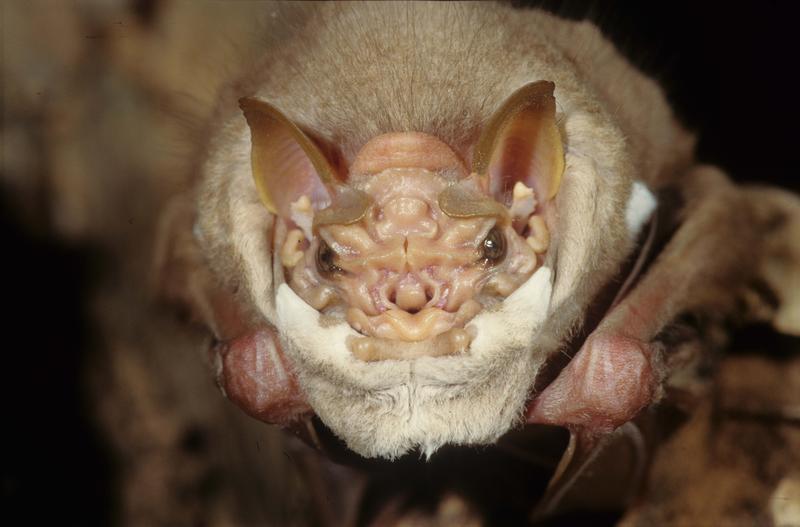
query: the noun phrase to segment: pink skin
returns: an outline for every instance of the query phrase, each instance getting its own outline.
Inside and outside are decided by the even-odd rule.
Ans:
[[[528,405],[527,422],[565,426],[571,429],[581,428],[595,434],[610,432],[633,418],[653,400],[660,377],[655,362],[657,358],[654,347],[650,342],[669,320],[678,313],[680,305],[670,301],[678,287],[674,280],[684,281],[687,277],[663,265],[647,277],[624,300],[614,307],[597,328],[588,338],[575,357],[551,384]]]
[[[654,339],[663,328],[680,313],[701,310],[723,313],[730,308],[726,303],[733,295],[730,284],[742,283],[752,259],[747,250],[758,246],[756,240],[746,236],[753,231],[748,226],[749,217],[728,184],[713,173],[700,170],[691,181],[695,186],[687,194],[694,199],[684,212],[687,219],[660,254],[654,265],[628,295],[608,313],[571,362],[551,384],[528,404],[527,422],[565,426],[571,430],[570,444],[540,504],[540,513],[551,511],[592,460],[607,433],[617,428],[631,434],[635,427],[627,424],[656,397],[664,371]],[[740,245],[729,243],[734,236],[744,236]],[[638,462],[643,466],[646,461],[643,457]]]
[[[204,292],[206,311],[211,317],[209,324],[219,342],[209,349],[209,358],[216,366],[217,383],[227,397],[249,415],[264,422],[287,425],[312,412],[299,388],[295,377],[288,365],[274,329],[268,326],[252,327],[244,322],[249,318],[244,315],[234,297],[222,289],[212,287]]]
[[[700,195],[705,185],[714,188],[714,198],[696,202],[687,222],[683,224],[660,255],[656,263],[622,301],[611,309],[571,362],[551,384],[528,405],[527,422],[561,425],[594,433],[611,430],[632,419],[652,401],[662,374],[655,346],[651,343],[662,329],[680,313],[697,309],[723,310],[725,306],[714,303],[731,295],[729,284],[741,282],[740,274],[747,265],[747,255],[733,250],[728,238],[740,232],[748,233],[746,214],[732,217],[728,211],[738,209],[735,196],[726,194],[726,186],[708,175],[708,180],[698,177],[696,194]],[[714,273],[709,272],[709,265],[686,265],[686,262],[713,262]],[[720,225],[725,226],[730,232],[720,231]],[[704,233],[720,233],[710,237]]]
[[[479,294],[499,294],[495,289],[483,289],[492,278],[502,279],[505,288],[500,293],[504,297],[531,275],[537,264],[537,256],[509,222],[490,214],[451,218],[440,209],[438,199],[442,192],[453,183],[469,179],[466,169],[451,148],[431,135],[405,132],[380,135],[366,144],[353,162],[348,180],[349,185],[369,196],[373,204],[362,219],[351,225],[322,225],[317,233],[327,246],[332,263],[341,271],[332,273],[319,270],[320,243],[312,242],[289,274],[288,281],[297,294],[316,309],[323,310],[330,303],[340,301],[347,311],[347,320],[358,332],[382,339],[414,341],[430,339],[451,329],[461,327],[480,310]],[[495,225],[503,232],[507,255],[495,263],[483,259],[483,241]]]
[[[390,168],[412,168],[426,170],[433,172],[445,169],[454,169],[463,176],[467,174],[466,168],[452,149],[447,145],[431,135],[417,132],[399,132],[383,134],[372,139],[361,149],[351,165],[351,174],[370,175],[375,174]]]
[[[610,432],[634,417],[651,402],[656,386],[656,376],[650,359],[652,351],[648,345],[635,339],[616,334],[601,331],[592,334],[577,355],[560,374],[527,408],[527,422],[588,429],[596,433]]]
[[[653,401],[661,379],[655,345],[649,344],[666,322],[677,314],[680,304],[669,302],[672,279],[678,278],[681,272],[661,265],[650,274],[601,321],[600,325],[587,339],[577,354],[552,383],[530,402],[526,410],[527,422],[567,427],[570,431],[570,442],[539,504],[537,514],[546,514],[553,511],[569,488],[591,464],[598,451],[598,447],[610,433],[628,423]],[[644,457],[636,461],[643,465]]]
[[[213,351],[221,363],[221,367],[218,373],[218,382],[228,398],[249,415],[264,422],[283,425],[287,425],[312,412],[299,388],[295,377],[289,368],[277,337],[271,328],[263,327],[233,339],[216,347]]]
[[[551,384],[530,403],[527,412],[527,422],[566,426],[573,430],[594,435],[610,431],[635,417],[655,396],[661,372],[651,342],[658,332],[681,311],[692,307],[693,292],[709,286],[709,277],[702,266],[685,267],[684,261],[708,261],[710,254],[726,254],[707,239],[691,234],[708,231],[704,223],[719,223],[717,208],[709,207],[709,214],[696,214],[690,222],[704,225],[684,225],[660,256],[659,261],[623,301],[614,307],[571,362]],[[224,354],[221,382],[230,398],[252,415],[270,422],[282,422],[308,410],[295,381],[288,370],[274,335],[266,329],[232,340]],[[394,287],[408,289],[396,298],[404,308],[418,308],[425,299],[421,291],[427,280],[435,277],[431,233],[443,226],[422,229],[417,221],[420,211],[430,214],[435,208],[432,198],[439,189],[431,188],[429,193],[417,187],[417,194],[407,196],[425,202],[426,208],[415,202],[396,202],[397,207],[375,217],[369,229],[343,230],[331,235],[357,249],[384,252],[388,263],[397,262],[396,255],[406,262],[395,276]],[[384,170],[393,163],[405,167],[431,158],[431,168],[442,168],[456,158],[422,136],[404,136],[400,133],[367,145],[364,150],[378,152],[353,163],[365,172]],[[450,227],[452,240],[465,242],[475,235],[476,224],[464,231]],[[738,259],[733,254],[725,266],[717,259],[719,281],[725,282],[724,275],[737,267]],[[372,314],[373,299],[384,303],[386,292],[373,287],[373,296],[364,306],[364,311]],[[437,152],[428,158],[416,156],[415,149],[421,145]],[[388,282],[389,273],[373,273],[372,283]],[[389,188],[378,184],[380,178],[370,176],[377,192]],[[342,262],[344,266],[363,266],[359,259]],[[391,202],[385,195],[374,194],[378,201]],[[262,345],[266,338],[272,339],[272,346]],[[388,155],[394,146],[401,154]],[[443,257],[454,257],[452,252],[443,251]],[[451,290],[447,294],[451,299],[456,292]],[[381,234],[381,223],[388,229]],[[404,141],[412,146],[402,148]]]
[[[554,382],[549,385],[529,406],[527,412],[528,422],[590,429],[596,433],[608,432],[633,418],[639,411],[651,401],[655,388],[656,375],[650,361],[650,346],[629,337],[598,331],[591,335],[581,350]],[[269,423],[286,425],[311,412],[286,361],[274,330],[265,327],[245,334],[217,347],[214,352],[218,354],[222,365],[218,381],[229,399],[251,416]]]
[[[376,201],[374,212],[364,219],[363,224],[325,227],[320,233],[337,253],[336,262],[347,273],[329,279],[328,283],[338,288],[349,305],[360,309],[372,317],[392,308],[415,313],[426,307],[440,306],[453,313],[466,300],[472,297],[477,285],[488,272],[475,264],[480,256],[479,244],[494,222],[492,218],[450,219],[438,209],[435,199],[448,182],[422,170],[403,169],[399,171],[372,176],[364,184],[364,188]],[[445,293],[466,289],[465,293],[458,297]],[[366,287],[369,294],[361,294],[359,287]]]
[[[742,207],[713,176],[688,180],[699,188],[688,194],[696,199],[684,212],[686,220],[645,276],[626,297],[609,312],[569,364],[549,386],[531,400],[526,411],[527,422],[568,427],[571,433],[570,444],[542,501],[541,512],[551,510],[590,463],[606,435],[619,427],[623,433],[635,426],[631,422],[658,394],[663,371],[658,346],[653,342],[659,332],[680,313],[701,309],[716,311],[726,308],[714,302],[731,297],[730,283],[740,283],[750,257],[742,247],[755,247],[756,243],[729,244],[731,237],[748,232],[747,215],[730,215]],[[442,228],[433,200],[424,194],[411,197],[425,203],[394,202],[383,215],[368,216],[370,225],[353,228],[328,227],[329,242],[354,250],[352,259],[343,258],[339,263],[348,272],[365,270],[370,282],[357,275],[349,291],[355,292],[354,299],[365,298],[362,310],[369,315],[389,309],[416,310],[432,301],[431,306],[443,307],[436,295],[454,299],[460,280],[442,280],[440,291],[430,295],[424,291],[430,280],[442,279],[435,272],[445,264],[452,266],[453,258],[474,262],[467,240],[477,239],[480,225],[471,225],[454,238],[460,239],[463,253],[446,248],[434,251],[438,230],[457,232],[459,227]],[[263,329],[232,340],[221,352],[220,382],[230,399],[252,416],[271,423],[288,424],[311,412],[290,372],[273,332]],[[386,165],[414,157],[408,152],[397,157],[381,156],[370,169],[386,169]],[[419,230],[430,216],[436,228]],[[705,185],[714,190],[706,195],[707,207],[701,199]],[[389,205],[394,200],[373,195],[377,202]],[[395,287],[395,300],[387,302],[391,295],[384,286]],[[466,280],[465,291],[481,280]],[[382,220],[387,221],[384,233],[377,227]],[[307,268],[314,264],[308,253],[305,259]],[[436,164],[447,157],[432,156]],[[311,287],[320,285],[320,281],[309,280]],[[363,254],[379,256],[368,261]]]

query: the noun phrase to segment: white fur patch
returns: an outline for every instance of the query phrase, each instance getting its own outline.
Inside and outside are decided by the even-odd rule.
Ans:
[[[626,209],[625,218],[629,234],[631,238],[635,238],[639,233],[641,229],[653,213],[657,204],[657,200],[651,191],[641,181],[634,181]]]
[[[276,298],[277,323],[284,345],[304,389],[309,403],[323,421],[353,450],[365,456],[395,458],[416,447],[428,456],[445,443],[482,444],[494,441],[515,423],[525,403],[532,383],[547,354],[534,346],[536,334],[547,316],[552,288],[552,271],[543,266],[495,310],[479,314],[466,326],[476,334],[468,352],[457,356],[366,362],[356,359],[346,347],[346,337],[358,334],[346,323],[322,326],[318,312],[304,302],[285,283],[279,287]]]

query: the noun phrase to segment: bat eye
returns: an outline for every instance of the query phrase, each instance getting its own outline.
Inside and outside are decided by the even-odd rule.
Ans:
[[[504,257],[506,253],[506,240],[499,228],[495,227],[490,230],[490,231],[482,243],[482,260],[487,263],[491,264],[495,264],[501,261]]]
[[[325,276],[330,276],[339,272],[341,272],[341,268],[335,265],[334,261],[335,257],[335,252],[330,248],[328,244],[323,241],[321,241],[316,254],[316,265],[319,272]]]

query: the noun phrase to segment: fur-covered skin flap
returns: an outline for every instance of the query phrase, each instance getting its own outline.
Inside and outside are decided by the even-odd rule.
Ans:
[[[579,323],[585,307],[630,252],[639,227],[650,211],[640,198],[647,189],[630,198],[634,175],[654,177],[656,166],[648,172],[636,169],[637,149],[626,141],[618,120],[605,110],[610,104],[570,67],[556,43],[566,37],[553,29],[564,24],[576,32],[595,33],[589,26],[564,22],[538,12],[524,12],[528,25],[513,24],[504,10],[458,6],[464,17],[487,17],[502,38],[487,45],[505,47],[505,41],[523,37],[537,52],[533,61],[525,50],[509,47],[511,55],[519,55],[512,69],[485,78],[493,83],[485,87],[489,99],[478,109],[472,97],[464,97],[443,129],[437,130],[400,107],[394,109],[412,126],[439,139],[469,166],[480,162],[481,138],[470,139],[463,132],[498,128],[492,149],[501,150],[510,133],[502,118],[496,127],[488,110],[501,115],[517,89],[539,81],[552,81],[556,130],[563,158],[555,193],[542,187],[539,165],[527,165],[520,180],[532,189],[545,215],[550,236],[548,249],[538,256],[538,270],[506,298],[488,306],[463,325],[473,339],[468,349],[455,355],[374,361],[357,360],[346,341],[359,333],[339,317],[314,310],[289,287],[280,254],[289,231],[298,223],[281,219],[291,207],[278,205],[271,216],[257,193],[251,161],[254,135],[240,112],[224,117],[206,162],[198,231],[214,268],[223,281],[236,276],[259,317],[274,328],[279,340],[280,364],[295,375],[304,398],[325,423],[354,450],[366,456],[394,457],[419,446],[427,455],[444,443],[476,444],[492,442],[521,420],[538,369]],[[392,124],[364,121],[364,108],[355,108],[347,126],[343,123],[349,107],[323,106],[336,109],[332,117],[316,113],[317,104],[297,106],[288,95],[304,91],[273,78],[252,80],[257,100],[269,101],[287,121],[299,123],[318,138],[335,136],[332,127],[356,132],[335,146],[352,168],[364,165],[354,148],[370,130],[387,134]],[[608,61],[641,86],[677,141],[683,137],[673,124],[659,92],[648,80],[628,71],[621,59],[612,54]],[[365,16],[367,24],[377,24],[390,13],[371,7],[363,12],[333,9],[340,17]],[[445,17],[450,7],[426,5],[419,27],[434,28],[425,17]],[[438,98],[433,87],[439,74],[431,70],[431,85],[420,84],[420,97]],[[320,50],[305,67],[324,70],[325,52]],[[503,154],[488,152],[485,172],[489,173]],[[540,121],[532,118],[514,127],[528,131]],[[344,36],[323,30],[319,41]],[[390,31],[383,37],[390,41],[404,37]],[[548,146],[540,141],[532,146],[539,152]],[[279,64],[282,57],[273,55],[266,60]],[[495,194],[510,211],[515,207]],[[307,94],[309,100],[321,94],[315,90]],[[302,196],[294,195],[283,201],[293,202]],[[537,106],[525,115],[537,116]],[[498,66],[481,62],[483,69]],[[443,100],[444,109],[455,103]],[[300,169],[303,174],[321,171]]]
[[[692,139],[675,122],[658,86],[628,65],[590,24],[570,22],[536,11],[484,4],[412,4],[317,5],[315,12],[292,6],[307,29],[296,38],[270,46],[264,58],[222,97],[212,135],[207,143],[195,235],[227,300],[206,302],[208,318],[223,344],[218,348],[218,379],[226,394],[246,411],[264,421],[289,424],[313,412],[353,450],[366,457],[397,457],[415,448],[428,456],[444,444],[488,444],[522,421],[568,426],[584,445],[624,424],[661,395],[660,383],[666,376],[660,332],[684,311],[711,307],[730,313],[759,264],[737,265],[764,225],[757,221],[759,208],[720,173],[709,167],[692,167]],[[682,226],[628,296],[615,303],[572,361],[545,390],[533,391],[543,365],[562,350],[581,325],[593,299],[617,275],[656,206],[655,196],[675,190],[683,198]],[[741,242],[724,247],[713,262],[698,241],[699,230],[719,222],[754,221],[737,226]],[[441,28],[455,25],[470,35],[477,26],[485,37],[476,47],[467,41],[443,44]],[[678,285],[688,268],[692,292]],[[388,21],[412,17],[414,23],[396,25]],[[724,232],[707,242],[723,246]],[[713,301],[697,291],[714,291]],[[725,218],[736,207],[737,221]],[[413,70],[390,66],[413,63]]]

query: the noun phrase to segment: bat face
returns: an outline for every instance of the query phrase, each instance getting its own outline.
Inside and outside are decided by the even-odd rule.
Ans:
[[[550,273],[545,264],[550,236],[547,224],[564,167],[561,139],[555,125],[554,84],[542,81],[526,85],[507,99],[470,151],[473,173],[452,147],[433,135],[417,132],[383,133],[363,145],[344,175],[313,141],[274,107],[260,100],[243,99],[241,105],[250,128],[253,177],[264,205],[276,214],[274,269],[278,286],[275,324],[280,342],[312,408],[358,452],[394,456],[418,445],[428,452],[452,438],[452,429],[468,431],[461,441],[484,442],[503,432],[518,414],[530,383],[530,372],[544,356],[525,352],[542,321],[549,301]]]
[[[532,222],[538,229],[529,239],[543,254],[548,231],[541,216],[533,216],[534,192],[521,184],[513,210],[521,209],[523,200],[529,200],[527,214],[514,219],[525,230],[515,231],[510,210],[490,197],[479,177],[469,178],[456,154],[435,138],[422,134],[399,133],[381,136],[368,143],[357,157],[350,178],[350,186],[368,198],[361,220],[350,224],[331,224],[317,227],[317,231],[291,230],[282,251],[282,263],[290,277],[288,284],[306,303],[323,313],[343,313],[350,327],[365,336],[349,340],[348,346],[356,357],[368,361],[457,354],[466,351],[472,336],[463,328],[475,315],[511,294],[540,264],[538,255],[524,237]],[[469,216],[448,214],[439,204],[455,191],[451,186],[481,202],[482,211],[476,202]],[[306,213],[314,215],[306,196]],[[299,206],[293,207],[299,220]],[[304,224],[313,225],[312,216]]]
[[[317,45],[301,61],[289,45],[269,57],[269,77],[258,76],[237,88],[241,111],[220,125],[205,162],[197,232],[215,274],[242,289],[253,315],[244,329],[226,337],[218,371],[227,396],[264,421],[284,423],[312,411],[356,452],[366,456],[396,457],[416,447],[429,454],[445,443],[486,444],[525,420],[609,429],[630,418],[652,399],[657,375],[646,337],[612,330],[587,341],[588,350],[550,394],[531,394],[537,375],[548,358],[560,352],[592,300],[630,254],[638,232],[654,208],[653,196],[638,178],[652,182],[687,151],[659,92],[614,55],[603,74],[613,75],[619,90],[597,89],[600,81],[580,69],[600,59],[553,51],[579,37],[607,50],[597,32],[530,11],[520,18],[508,8],[482,5],[413,4],[408,13],[392,3],[363,6],[325,6],[331,13],[308,25]],[[442,25],[451,22],[466,30],[479,22],[495,28],[481,52],[469,54],[470,41],[440,42]],[[343,48],[358,56],[350,78],[329,67]],[[385,22],[399,15],[415,17],[416,40]],[[362,44],[378,26],[388,43],[374,58]],[[648,99],[648,113],[625,109],[624,95]],[[405,65],[413,54],[417,70],[394,77],[396,62]],[[342,34],[330,17],[346,22],[355,30]],[[413,101],[395,86],[413,84]],[[396,57],[386,50],[405,50],[407,57]]]

